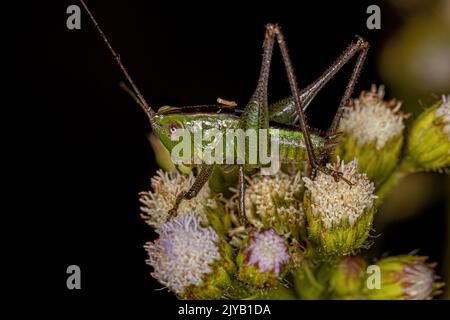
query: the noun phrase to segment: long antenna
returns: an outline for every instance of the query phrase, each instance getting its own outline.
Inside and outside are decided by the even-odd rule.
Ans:
[[[113,56],[126,78],[140,103],[138,103],[144,110],[147,114],[150,120],[152,127],[156,125],[155,116],[156,114],[146,101],[135,84],[124,65],[122,63],[120,57],[113,48],[109,41],[100,27],[96,20],[83,0],[79,0],[87,12],[90,18],[94,24],[100,35],[106,44]]]
[[[135,100],[135,102],[145,110],[145,107],[140,100],[136,95],[126,84],[126,83],[121,81],[119,85],[120,85],[121,88]]]

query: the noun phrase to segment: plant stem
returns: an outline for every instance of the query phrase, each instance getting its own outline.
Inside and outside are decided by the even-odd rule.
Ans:
[[[447,197],[446,205],[447,213],[446,219],[447,221],[447,227],[446,238],[447,236],[446,247],[444,253],[444,266],[443,270],[445,270],[444,273],[444,281],[446,282],[445,293],[442,298],[445,299],[450,300],[450,290],[449,286],[450,282],[450,201]],[[445,190],[447,195],[450,190],[450,178],[447,178],[447,182]]]
[[[376,194],[378,197],[376,200],[376,205],[379,206],[386,197],[392,190],[392,189],[396,187],[400,181],[402,179],[410,173],[414,172],[413,167],[414,167],[408,159],[404,158],[397,166],[390,176],[388,178],[379,188],[376,192]]]
[[[304,270],[305,274],[306,277],[311,285],[320,291],[324,290],[324,286],[319,283],[315,278],[315,277],[308,264],[305,264]]]

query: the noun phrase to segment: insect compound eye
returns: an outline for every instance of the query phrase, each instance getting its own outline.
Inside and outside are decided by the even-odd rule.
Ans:
[[[168,125],[168,130],[170,134],[174,134],[177,130],[182,128],[181,124],[179,122],[175,121],[171,121]]]

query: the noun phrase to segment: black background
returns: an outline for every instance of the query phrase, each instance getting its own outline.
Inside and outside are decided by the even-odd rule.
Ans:
[[[56,297],[82,296],[91,299],[137,295],[155,299],[174,299],[172,294],[154,289],[162,287],[149,275],[143,244],[154,237],[152,230],[139,218],[138,192],[149,189],[151,176],[156,172],[153,153],[145,135],[151,130],[144,114],[118,86],[123,77],[101,39],[82,10],[82,30],[67,30],[66,25],[66,8],[77,1],[19,3],[5,14],[10,20],[6,37],[6,79],[11,87],[7,89],[4,111],[11,110],[18,121],[5,137],[12,147],[15,166],[7,170],[15,177],[10,187],[16,197],[11,215],[18,219],[19,227],[11,242],[25,241],[16,252],[20,257],[21,277],[17,281],[25,280],[23,291],[33,288]],[[383,40],[401,21],[389,5],[382,4],[382,31],[366,29],[366,6],[377,2],[353,1],[307,1],[274,2],[269,5],[225,1],[214,3],[157,4],[150,1],[86,1],[123,60],[149,103],[156,108],[165,105],[179,106],[214,103],[217,97],[235,100],[242,108],[254,90],[259,70],[264,29],[266,22],[278,22],[284,30],[300,86],[305,86],[323,71],[358,33],[371,43],[371,49],[356,91],[369,88],[371,83],[381,83],[376,71],[375,55]],[[414,220],[393,226],[382,235],[385,244],[374,248],[376,252],[406,253],[418,248],[435,261],[441,262],[445,230],[442,200]],[[351,68],[347,68],[317,98],[308,111],[308,118],[313,126],[325,129],[330,123]],[[270,101],[288,95],[288,87],[277,52],[270,84]],[[66,287],[66,267],[72,264],[80,265],[82,272],[82,291],[69,291]]]

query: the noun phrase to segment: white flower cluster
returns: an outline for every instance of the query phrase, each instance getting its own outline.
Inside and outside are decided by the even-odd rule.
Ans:
[[[246,265],[257,265],[261,272],[273,271],[277,277],[281,272],[284,265],[289,261],[290,257],[287,252],[287,248],[284,239],[276,234],[272,229],[261,232],[255,232],[253,236],[250,239],[249,243],[246,247],[243,252],[248,255]]]
[[[314,180],[304,177],[305,186],[310,194],[312,213],[320,218],[326,228],[331,228],[334,224],[338,224],[346,218],[352,226],[366,209],[373,206],[373,201],[378,197],[373,194],[375,189],[374,185],[367,177],[365,173],[358,173],[357,166],[357,159],[346,164],[338,158],[336,164],[327,164],[327,167],[332,170],[341,172],[344,178],[353,183],[350,185],[341,178],[338,182],[330,175],[320,172],[319,171]]]
[[[142,218],[151,226],[157,228],[169,218],[168,212],[173,208],[177,195],[191,187],[195,179],[192,173],[189,175],[184,175],[178,172],[165,172],[159,169],[156,176],[151,179],[151,184],[153,191],[144,192],[140,193],[141,196],[139,200],[144,206],[141,206]],[[213,207],[216,205],[215,201],[209,197],[210,189],[206,184],[195,198],[188,200],[182,200],[177,211],[178,215],[183,216],[190,215],[193,211],[201,221],[206,221],[206,217],[204,209],[204,205]]]
[[[444,123],[444,133],[448,134],[448,139],[450,142],[450,95],[447,96],[447,98],[444,94],[442,97],[442,103],[436,111],[435,115],[438,117],[442,117],[442,119]]]
[[[345,133],[351,134],[356,140],[359,145],[363,145],[371,143],[375,143],[376,148],[380,150],[388,140],[400,134],[404,128],[403,122],[405,115],[399,111],[402,103],[395,100],[388,101],[384,101],[384,86],[379,86],[378,90],[374,84],[369,92],[363,91],[358,99],[354,99],[353,105],[346,108],[340,122],[340,129]]]
[[[277,219],[281,219],[292,225],[304,225],[305,217],[302,205],[302,199],[296,199],[295,194],[299,192],[303,186],[302,176],[300,172],[293,176],[290,176],[280,171],[275,175],[258,175],[249,180],[249,185],[246,190],[245,202],[246,208],[246,212],[250,214],[252,206],[255,206],[257,218],[262,221],[256,220],[252,217],[249,217],[250,222],[258,228],[262,228],[261,221],[269,222],[269,224],[275,223]]]
[[[186,288],[192,285],[198,286],[203,284],[204,280],[204,276],[212,272],[211,264],[220,259],[220,253],[217,245],[218,237],[217,233],[210,227],[202,227],[194,214],[190,214],[183,217],[179,216],[167,222],[161,224],[156,231],[160,237],[154,242],[149,242],[144,246],[149,256],[145,262],[154,268],[153,277],[166,286],[178,294],[182,294]]]
[[[430,299],[433,295],[434,286],[435,282],[435,278],[434,270],[422,263],[417,263],[415,264],[407,265],[403,267],[403,275],[400,279],[405,295],[411,300],[423,300]]]

